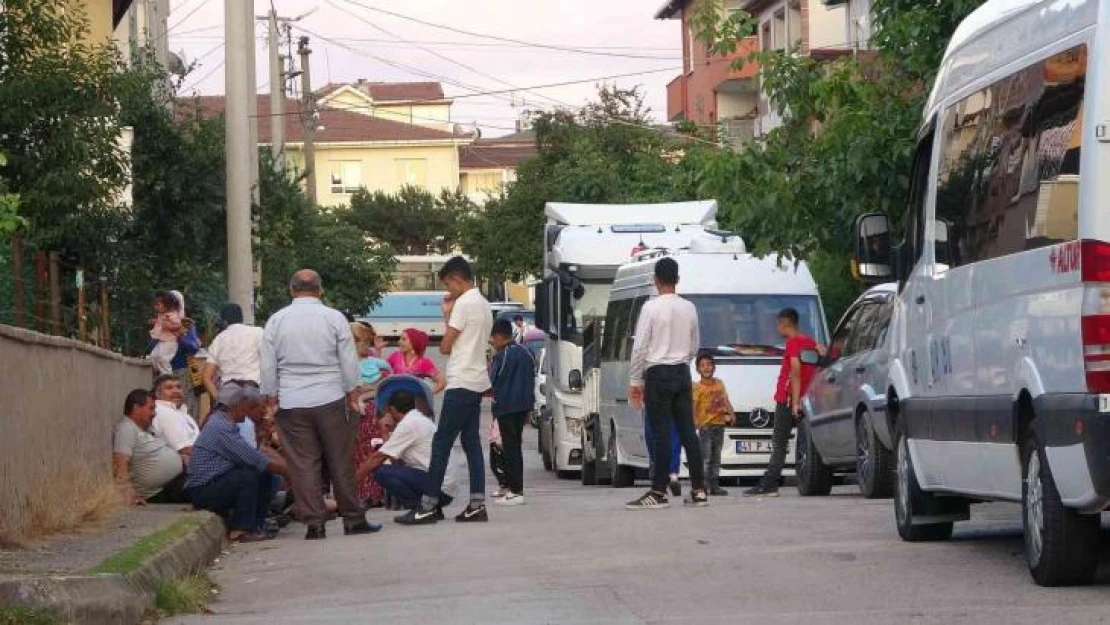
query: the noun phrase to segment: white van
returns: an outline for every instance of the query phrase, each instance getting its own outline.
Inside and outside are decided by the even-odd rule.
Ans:
[[[961,23],[949,45],[927,105],[914,162],[904,242],[891,248],[889,219],[869,214],[858,221],[857,268],[862,276],[878,282],[895,277],[902,283],[891,326],[888,416],[897,434],[896,522],[900,536],[909,541],[948,539],[955,521],[968,519],[970,503],[995,500],[1022,502],[1026,558],[1034,580],[1043,586],[1092,582],[1098,564],[1100,513],[1110,505],[1110,179],[1110,48],[1110,0],[990,0]]]
[[[678,261],[680,278],[676,292],[696,304],[702,348],[714,354],[717,365],[716,376],[724,381],[737,418],[735,426],[726,430],[720,473],[721,478],[761,477],[769,460],[772,439],[775,387],[783,353],[783,341],[777,331],[777,313],[790,306],[799,311],[802,330],[824,344],[827,328],[816,285],[805,264],[771,256],[760,259],[747,254],[739,237],[724,234],[699,233],[681,250],[650,250],[619,269],[609,297],[600,354],[597,412],[589,417],[584,441],[583,482],[589,476],[618,488],[632,486],[635,477],[648,469],[649,461],[642,411],[631,409],[627,397],[634,330],[644,303],[655,294],[653,266],[665,254]],[[794,454],[792,441],[784,475],[792,475]],[[691,363],[691,377],[697,379],[696,365]],[[689,470],[683,459],[682,476]]]

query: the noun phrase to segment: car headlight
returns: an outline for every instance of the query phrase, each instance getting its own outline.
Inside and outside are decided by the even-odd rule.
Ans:
[[[582,434],[584,426],[584,421],[581,419],[568,417],[565,420],[568,436],[575,438],[579,438]]]

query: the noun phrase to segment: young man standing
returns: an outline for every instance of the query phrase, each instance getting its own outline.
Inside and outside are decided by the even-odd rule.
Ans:
[[[449,356],[446,368],[446,388],[439,423],[433,439],[431,461],[420,507],[395,520],[405,526],[437,523],[436,511],[442,496],[442,485],[454,442],[461,436],[470,475],[470,503],[456,518],[456,522],[486,522],[488,518],[485,502],[485,470],[479,430],[482,397],[491,386],[486,360],[486,347],[492,324],[492,312],[487,301],[475,286],[473,273],[469,263],[461,256],[448,259],[437,275],[449,293],[444,298],[443,309],[447,327],[439,352]]]
[[[744,496],[758,496],[777,497],[779,483],[791,434],[795,424],[802,419],[801,401],[816,371],[816,366],[801,363],[801,351],[817,348],[816,340],[800,332],[798,311],[792,308],[785,308],[777,314],[778,331],[785,340],[785,348],[775,393],[776,408],[774,418],[773,447],[767,470],[758,485],[744,492]]]
[[[692,492],[686,504],[698,506],[709,505],[705,487],[703,458],[693,420],[692,383],[689,364],[698,352],[700,342],[697,313],[693,304],[674,293],[679,279],[677,262],[673,258],[665,257],[656,262],[654,270],[655,284],[659,295],[644,304],[636,328],[631,363],[629,400],[634,409],[646,409],[645,418],[649,419],[654,436],[653,453],[652,488],[643,496],[625,505],[630,510],[665,508],[670,505],[665,492],[669,481],[668,463],[661,460],[670,458],[671,428],[675,428],[685,450],[691,476]]]
[[[527,415],[534,407],[535,364],[527,349],[513,340],[513,329],[508,320],[495,321],[489,341],[496,351],[490,367],[493,388],[492,415],[496,419],[501,438],[508,491],[495,499],[495,504],[503,506],[515,506],[524,504],[523,478],[522,436]]]

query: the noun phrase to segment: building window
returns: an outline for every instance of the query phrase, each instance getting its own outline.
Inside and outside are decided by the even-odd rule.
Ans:
[[[362,176],[362,161],[330,161],[330,191],[334,194],[348,194],[353,193],[363,187]]]
[[[798,0],[790,3],[787,27],[788,40],[787,44],[790,49],[800,49],[802,44],[803,37],[802,30],[802,19],[801,4]]]
[[[396,177],[399,186],[404,186],[406,185],[427,188],[427,159],[395,159]]]
[[[781,9],[775,12],[773,22],[773,44],[776,49],[785,49],[787,46],[786,15],[785,10]]]
[[[773,44],[771,26],[771,22],[764,22],[761,26],[761,49],[764,51],[768,51],[773,49]]]
[[[936,202],[936,217],[947,222],[952,251],[952,266],[996,258],[1078,238],[1079,176],[1082,117],[1087,60],[1087,46],[1080,46],[1024,67],[947,108],[944,118]]]
[[[691,26],[684,29],[685,38],[683,54],[684,66],[684,73],[689,73],[693,71],[693,63],[694,47],[696,40],[696,35]]]

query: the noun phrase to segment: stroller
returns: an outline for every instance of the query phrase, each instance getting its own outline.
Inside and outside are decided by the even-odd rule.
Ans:
[[[433,421],[435,420],[434,405],[434,396],[430,384],[422,378],[408,374],[403,375],[390,375],[379,382],[377,389],[376,405],[378,416],[383,414],[392,394],[399,390],[405,390],[411,392],[416,399],[416,407]]]

